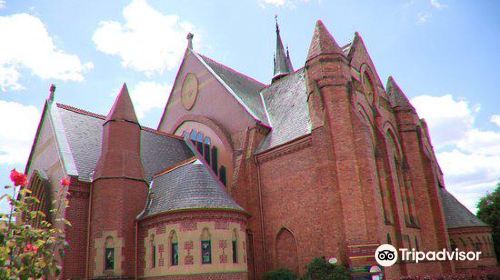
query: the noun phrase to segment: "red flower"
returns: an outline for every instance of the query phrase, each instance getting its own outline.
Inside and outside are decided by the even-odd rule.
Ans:
[[[24,186],[28,185],[28,180],[26,175],[17,171],[14,169],[13,168],[10,174],[10,179],[14,184],[16,186]]]
[[[70,181],[66,179],[62,179],[61,181],[61,185],[64,186],[70,186]]]
[[[25,248],[24,247],[24,252],[26,253],[33,252],[37,252],[38,248],[35,246],[30,245],[32,244],[27,244]]]

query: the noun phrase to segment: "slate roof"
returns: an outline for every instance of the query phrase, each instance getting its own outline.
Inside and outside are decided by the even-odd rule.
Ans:
[[[272,130],[262,141],[256,152],[259,153],[307,134],[311,132],[311,128],[305,81],[305,72],[303,68],[293,73],[286,76],[273,83],[261,91],[261,95],[267,109],[268,116]]]
[[[150,193],[152,199],[148,204],[144,212],[138,216],[142,218],[161,213],[181,210],[198,209],[202,208],[209,209],[220,209],[238,211],[244,211],[230,196],[226,191],[224,187],[207,166],[194,157],[193,160],[186,163],[154,178]]]
[[[440,194],[444,211],[446,223],[448,228],[476,227],[484,227],[488,225],[483,222],[473,214],[462,204],[450,193],[445,189],[441,187]]]
[[[57,109],[63,124],[64,134],[57,137],[65,136],[67,140],[76,168],[79,179],[83,181],[89,181],[92,172],[96,166],[98,160],[101,153],[102,137],[102,126],[106,117],[101,115],[94,114],[86,111],[62,104],[57,104]],[[176,164],[193,156],[192,152],[186,145],[183,140],[157,131],[152,129],[143,127],[141,134],[141,158],[148,182],[152,180],[154,175]]]
[[[201,54],[196,54],[201,57],[208,66],[223,80],[225,84],[233,90],[233,91],[241,100],[262,123],[269,125],[264,106],[259,94],[260,90],[265,87],[265,85],[251,78],[213,60]]]

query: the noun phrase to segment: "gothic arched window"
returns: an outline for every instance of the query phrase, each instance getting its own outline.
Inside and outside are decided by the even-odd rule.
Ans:
[[[220,181],[225,185],[223,186],[227,186],[226,168],[225,166],[221,166],[219,170],[219,177]]]
[[[232,249],[233,253],[232,257],[233,259],[233,263],[238,263],[238,254],[237,249],[238,239],[238,235],[236,230],[235,228],[233,232],[232,245]]]
[[[114,270],[114,256],[115,250],[114,245],[114,241],[113,237],[109,236],[106,238],[105,245],[104,264],[105,271],[106,270]]]
[[[203,231],[201,238],[201,250],[202,260],[202,264],[211,264],[212,262],[212,257],[211,259],[212,254],[211,249],[211,242],[210,235],[208,229],[204,228]]]
[[[151,255],[151,268],[155,268],[156,266],[156,253],[155,236],[153,235],[151,235],[150,243]]]
[[[171,258],[171,265],[174,266],[178,265],[179,263],[179,257],[178,240],[177,236],[175,232],[176,231],[172,231],[170,235],[170,240]]]

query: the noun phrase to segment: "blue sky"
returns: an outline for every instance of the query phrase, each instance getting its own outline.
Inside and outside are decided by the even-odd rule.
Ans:
[[[427,120],[438,159],[445,174],[447,188],[473,211],[478,198],[494,188],[500,177],[500,30],[500,1],[430,0],[321,0],[173,1],[146,0],[107,1],[19,0],[0,0],[0,168],[0,185],[7,185],[10,168],[23,170],[50,84],[57,84],[56,101],[106,115],[123,82],[127,83],[142,124],[156,128],[185,48],[187,31],[195,34],[195,50],[265,83],[270,82],[275,42],[274,15],[278,14],[284,43],[288,45],[295,68],[303,67],[316,19],[321,19],[341,46],[350,43],[356,30],[361,34],[383,83],[391,74],[410,98],[420,115]]]

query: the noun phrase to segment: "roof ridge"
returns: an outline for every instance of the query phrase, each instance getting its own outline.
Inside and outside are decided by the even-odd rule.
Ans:
[[[56,103],[57,107],[63,109],[71,111],[77,113],[85,115],[102,119],[106,119],[106,116],[104,115],[99,114],[95,113],[85,110],[79,108],[64,104],[58,103]]]
[[[247,75],[232,68],[217,61],[202,54],[198,53],[196,53],[204,59],[207,59],[219,65],[224,68],[228,69],[229,70],[246,78],[247,79],[262,85],[264,87],[267,85]]]
[[[75,107],[69,105],[58,103],[56,103],[58,108],[59,108],[71,111],[76,113],[85,115],[105,120],[106,116],[95,113]],[[157,134],[182,140],[183,138],[180,136],[175,135],[170,133],[163,132],[156,129],[140,125],[141,129],[141,130],[151,132]]]
[[[198,158],[197,156],[193,156],[176,164],[167,168],[164,170],[154,175],[153,178],[155,178],[166,174],[176,169],[191,163],[192,163],[199,159]]]
[[[160,131],[156,129],[144,126],[141,126],[141,130],[151,132],[156,134],[163,135],[169,137],[175,138],[180,140],[184,139],[182,137],[177,135],[165,132]]]

